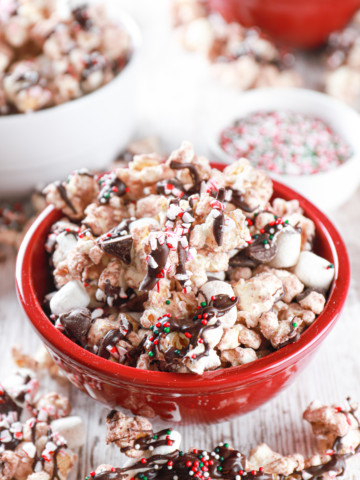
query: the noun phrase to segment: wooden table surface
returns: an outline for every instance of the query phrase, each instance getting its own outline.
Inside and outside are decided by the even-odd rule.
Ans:
[[[316,357],[293,385],[273,400],[259,409],[233,421],[206,427],[181,427],[184,447],[198,446],[208,448],[220,441],[227,441],[246,453],[254,446],[261,442],[266,442],[274,449],[284,454],[299,452],[309,456],[315,448],[310,428],[301,418],[302,412],[311,400],[318,399],[326,403],[339,403],[348,396],[360,402],[360,322],[359,318],[360,298],[360,224],[358,220],[360,203],[360,190],[343,208],[329,214],[342,234],[349,249],[352,271],[352,281],[347,303],[339,322],[321,347]],[[135,16],[142,29],[145,38],[142,56],[142,73],[139,77],[138,88],[139,135],[148,134],[161,135],[166,149],[176,147],[183,138],[193,141],[200,153],[207,154],[207,133],[204,127],[209,116],[216,114],[218,108],[224,108],[236,93],[226,91],[212,81],[203,61],[181,51],[174,41],[169,23],[168,12],[169,0],[118,0],[121,5]],[[122,458],[115,448],[106,446],[104,440],[105,435],[104,418],[108,410],[68,384],[58,385],[45,376],[41,382],[46,387],[60,389],[69,394],[75,412],[83,418],[88,432],[88,441],[79,454],[79,462],[72,479],[81,479],[99,464],[104,462],[120,465]],[[10,255],[6,262],[0,265],[0,350],[2,354],[0,364],[0,380],[12,369],[10,346],[15,343],[21,343],[27,353],[35,352],[39,345],[39,341],[18,305],[14,287],[14,257]],[[360,478],[360,462],[353,462],[353,468],[346,478],[355,480]]]

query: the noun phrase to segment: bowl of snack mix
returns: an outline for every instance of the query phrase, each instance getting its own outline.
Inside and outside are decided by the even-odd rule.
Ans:
[[[180,423],[209,423],[226,420],[254,409],[270,399],[291,383],[307,364],[338,319],[347,295],[350,275],[349,261],[343,240],[329,219],[310,202],[291,189],[271,179],[265,172],[253,168],[245,158],[230,165],[212,164],[204,157],[197,156],[189,142],[184,143],[168,156],[149,154],[137,156],[128,166],[101,175],[82,170],[75,171],[63,182],[50,183],[44,190],[49,206],[37,219],[25,237],[17,258],[16,279],[19,300],[27,316],[54,359],[72,383],[92,397],[111,406],[130,410],[134,413]]]
[[[332,210],[348,201],[360,184],[360,139],[358,133],[360,126],[360,116],[356,111],[342,102],[324,94],[304,89],[292,88],[264,88],[242,94],[239,100],[224,110],[211,129],[209,146],[217,160],[226,163],[230,163],[242,157],[248,158],[251,164],[268,172],[271,177],[286,184],[299,191],[319,207],[326,211]]]
[[[130,16],[119,10],[114,2],[97,3],[59,10],[56,2],[35,2],[28,0],[20,7],[16,0],[4,4],[2,15],[0,51],[0,133],[2,141],[2,159],[0,163],[0,194],[7,197],[26,193],[36,186],[45,184],[55,178],[63,178],[72,169],[85,165],[91,168],[101,168],[114,159],[116,155],[126,144],[133,132],[135,118],[134,99],[134,84],[140,36],[138,28]]]
[[[347,0],[340,2],[336,0],[304,0],[300,2],[290,0],[273,0],[266,2],[255,0],[209,0],[209,4],[212,9],[219,12],[229,22],[237,21],[246,26],[258,26],[275,39],[281,42],[302,48],[313,48],[322,45],[333,31],[343,28],[360,6],[359,0]]]

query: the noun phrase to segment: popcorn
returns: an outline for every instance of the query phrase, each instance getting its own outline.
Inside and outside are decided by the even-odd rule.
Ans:
[[[189,142],[184,143],[167,157],[148,153],[136,155],[127,167],[118,167],[108,173],[93,174],[85,170],[74,171],[64,183],[56,182],[46,187],[45,192],[48,201],[63,211],[64,217],[53,225],[46,244],[56,290],[46,295],[45,304],[51,311],[50,319],[59,331],[84,348],[99,356],[131,367],[159,371],[202,374],[204,371],[247,363],[297,340],[301,334],[320,314],[326,303],[326,295],[308,287],[309,281],[300,268],[304,255],[316,255],[310,251],[315,231],[313,222],[305,217],[297,201],[272,200],[272,182],[266,174],[254,169],[245,158],[225,167],[223,172],[212,168],[206,158],[198,156]],[[312,266],[311,283],[322,281]],[[44,411],[44,417],[53,413]]]
[[[31,112],[50,107],[78,98],[108,83],[127,65],[132,49],[130,37],[123,27],[114,23],[106,16],[104,8],[98,5],[77,7],[60,18],[57,11],[55,2],[48,2],[40,8],[34,1],[15,0],[14,8],[8,9],[2,20],[2,41],[0,45],[0,72],[4,73],[0,82],[0,91],[4,91],[5,101],[9,108],[0,109],[0,114]]]
[[[0,390],[0,449],[1,477],[7,480],[18,479],[48,480],[56,476],[61,480],[68,478],[76,459],[76,454],[70,449],[80,447],[84,444],[85,438],[84,425],[79,417],[68,417],[71,407],[68,399],[56,393],[50,393],[43,395],[39,395],[32,391],[34,382],[38,383],[30,370],[21,369],[4,381],[4,385]]]
[[[316,479],[321,478],[328,480],[342,476],[347,468],[348,460],[359,454],[360,436],[360,423],[355,415],[356,407],[350,406],[343,408],[326,406],[314,401],[304,413],[304,418],[310,421],[317,440],[322,434],[332,446],[332,450],[325,450],[320,447],[318,453],[306,459],[299,453],[283,455],[272,450],[267,444],[263,443],[252,449],[248,457],[241,452],[230,447],[228,443],[220,443],[209,451],[196,448],[185,451],[181,450],[181,434],[172,428],[166,428],[158,432],[154,432],[151,423],[143,417],[129,417],[119,412],[113,411],[108,415],[106,423],[108,428],[107,443],[114,443],[129,459],[122,468],[104,464],[89,475],[96,480],[109,480],[116,477],[126,480],[149,477],[156,479],[171,478],[177,480],[194,476],[196,478],[215,478],[233,480],[249,479],[276,480]],[[345,449],[343,445],[350,433],[354,434],[351,448]],[[348,418],[347,428],[342,418]],[[336,429],[336,436],[330,433]]]

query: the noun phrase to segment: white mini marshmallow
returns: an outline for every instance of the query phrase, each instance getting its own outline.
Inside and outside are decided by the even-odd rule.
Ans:
[[[152,451],[152,455],[168,455],[179,449],[181,442],[181,435],[178,431],[174,430],[172,430],[170,435],[169,436],[172,441],[172,445],[162,445],[157,447]]]
[[[235,296],[234,292],[230,284],[226,282],[219,280],[214,280],[204,284],[199,291],[199,295],[198,299],[200,304],[204,299],[208,302],[210,301],[212,296],[223,294],[231,297]],[[237,317],[237,310],[235,305],[232,309],[223,316],[219,317],[222,325],[226,327],[230,327],[234,325],[236,321]]]
[[[129,231],[131,235],[134,229],[142,229],[146,227],[152,228],[156,230],[158,230],[160,226],[156,219],[149,217],[145,217],[136,220],[129,224]]]
[[[70,252],[77,244],[76,236],[70,233],[64,232],[57,236],[57,241],[58,249],[60,249],[64,257],[66,257]]]
[[[85,288],[79,280],[72,280],[64,285],[50,300],[50,309],[53,314],[58,315],[68,312],[74,308],[87,307],[90,302],[90,298]]]
[[[293,271],[301,282],[305,284],[307,287],[326,291],[328,290],[334,278],[335,271],[333,265],[325,259],[309,251],[302,251],[299,260]]]
[[[298,261],[301,249],[301,234],[295,231],[286,229],[277,235],[276,239],[277,251],[275,257],[268,263],[271,267],[280,269],[281,268],[288,268],[294,266]]]
[[[66,440],[67,444],[70,449],[75,449],[80,447],[84,445],[86,440],[86,434],[84,425],[81,418],[77,416],[70,416],[53,420],[50,425],[53,432],[59,433]]]

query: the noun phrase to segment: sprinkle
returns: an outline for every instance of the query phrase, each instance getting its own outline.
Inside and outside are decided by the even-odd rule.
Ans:
[[[165,304],[166,303],[168,306],[170,304],[170,300],[166,300]]]
[[[150,358],[151,356],[151,359],[154,355],[154,354],[151,350],[148,354]]]
[[[206,307],[207,303],[206,305],[206,302],[201,302],[201,304],[200,304],[202,307]]]
[[[292,325],[295,329],[297,327],[297,323],[293,322],[295,323],[292,323]]]
[[[142,464],[146,464],[147,462],[146,458],[143,458],[140,460]]]

